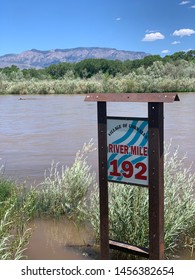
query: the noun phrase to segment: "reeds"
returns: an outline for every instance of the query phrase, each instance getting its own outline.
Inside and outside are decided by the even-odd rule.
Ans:
[[[165,154],[165,220],[165,243],[167,251],[176,251],[181,248],[188,247],[192,250],[195,245],[195,218],[195,199],[194,195],[195,179],[195,174],[191,173],[191,169],[184,167],[186,156],[182,157],[180,156],[178,147],[171,155],[170,150],[170,145],[166,146],[167,151]]]
[[[19,194],[20,190],[16,188],[14,183],[4,178],[0,178],[0,221],[1,219],[0,226],[0,260],[15,259],[20,259],[23,257],[23,253],[28,243],[31,234],[31,230],[27,228],[27,223],[30,217],[30,210],[32,206],[30,196],[26,197],[26,199],[21,201]]]
[[[87,153],[93,150],[93,144],[91,141],[87,144],[84,144],[82,150],[78,151],[76,155],[74,163],[71,167],[61,167],[61,173],[59,170],[59,164],[52,163],[49,172],[45,172],[45,180],[38,186],[33,190],[36,196],[35,211],[39,216],[44,214],[57,217],[57,216],[64,215],[69,218],[73,218],[77,220],[81,220],[86,217],[87,205],[87,198],[89,189],[95,184],[95,174],[90,174],[90,167],[87,163]]]

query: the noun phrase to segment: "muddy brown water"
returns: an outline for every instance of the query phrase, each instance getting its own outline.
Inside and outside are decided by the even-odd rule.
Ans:
[[[98,248],[96,250],[92,245],[93,243],[91,230],[87,227],[78,227],[74,222],[68,221],[63,217],[59,219],[37,219],[31,222],[29,226],[32,230],[32,235],[27,249],[24,254],[28,259],[33,260],[38,260],[36,259],[45,260],[81,260],[98,259],[99,255]]]
[[[5,166],[4,172],[5,176],[22,181],[26,180],[28,184],[38,184],[44,179],[44,171],[48,169],[52,161],[59,162],[64,165],[72,165],[77,151],[82,148],[84,142],[88,142],[92,137],[94,140],[94,144],[97,148],[97,116],[96,103],[90,102],[84,102],[84,95],[72,95],[26,96],[20,100],[20,96],[14,95],[10,96],[0,96],[0,112],[1,116],[0,129],[0,164]],[[26,253],[29,259],[87,259],[94,258],[90,251],[81,250],[83,246],[87,247],[91,237],[85,228],[78,230],[74,225],[63,220],[56,221],[52,220],[36,220],[32,226],[34,230],[29,247]],[[184,164],[188,167],[195,158],[195,151],[194,147],[195,141],[195,93],[179,93],[180,101],[172,104],[165,104],[165,141],[168,142],[172,137],[172,143],[171,148],[173,151],[179,146],[180,155],[188,154]],[[147,104],[143,103],[108,103],[108,115],[116,116],[135,117],[147,117]],[[89,163],[97,173],[97,152],[93,152],[89,157]],[[192,164],[192,171],[195,172],[195,164]]]

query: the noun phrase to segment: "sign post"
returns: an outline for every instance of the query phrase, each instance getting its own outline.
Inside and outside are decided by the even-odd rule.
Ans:
[[[107,169],[107,136],[106,138],[107,131],[106,108],[106,102],[99,102],[98,101],[97,106],[98,132],[98,146],[99,168],[99,185],[100,207],[100,242],[101,259],[109,259],[109,232],[108,209],[108,192]]]
[[[109,259],[109,248],[138,255],[146,258],[159,260],[164,258],[164,155],[163,146],[164,122],[163,107],[164,103],[171,103],[180,99],[176,93],[150,93],[142,94],[128,93],[124,94],[102,93],[100,94],[90,94],[86,96],[85,101],[97,101],[98,137],[99,174],[100,212],[100,239],[101,259]],[[149,248],[145,248],[124,243],[113,240],[109,240],[109,219],[108,196],[108,181],[145,187],[149,187]],[[107,116],[106,109],[106,102],[148,102],[148,118],[143,118],[115,117]]]
[[[149,148],[150,152],[149,161],[149,249],[150,247],[149,255],[150,259],[164,259],[164,151],[163,147],[164,143],[164,136],[163,138],[164,130],[164,126],[163,103],[148,103],[149,134]]]

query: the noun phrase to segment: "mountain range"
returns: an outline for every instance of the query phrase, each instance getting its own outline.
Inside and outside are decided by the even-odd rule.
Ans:
[[[85,59],[94,58],[101,58],[111,60],[122,60],[120,61],[130,60],[141,59],[150,54],[142,52],[119,50],[112,48],[88,47],[78,47],[80,48],[62,49],[58,49],[43,51],[35,49],[25,51],[19,54],[7,54],[0,57],[0,69],[8,66],[15,65],[21,69],[36,68],[42,68],[47,67],[52,64],[57,64],[63,62],[69,62],[71,63],[78,62]]]

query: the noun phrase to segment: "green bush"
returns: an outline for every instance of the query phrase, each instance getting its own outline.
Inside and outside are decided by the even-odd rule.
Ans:
[[[19,199],[21,191],[15,184],[7,179],[0,177],[0,191],[1,195],[0,208],[0,260],[4,260],[19,259],[23,258],[23,253],[29,241],[31,234],[31,230],[27,228],[27,223],[30,219],[32,206],[33,205],[31,195],[26,196],[26,199],[24,200]]]
[[[10,197],[12,193],[15,188],[15,184],[12,182],[2,177],[0,177],[0,203],[4,202]]]
[[[87,163],[87,153],[92,150],[93,143],[89,142],[89,144],[84,144],[82,150],[77,152],[74,163],[73,163],[72,167],[62,167],[60,172],[57,164],[52,163],[49,174],[45,173],[45,180],[36,188],[35,193],[36,199],[35,208],[35,212],[39,215],[43,215],[45,214],[55,216],[59,216],[63,214],[69,218],[73,218],[82,220],[86,216],[87,206],[87,201],[88,191],[93,184],[95,184],[95,175],[90,173],[90,168]]]
[[[148,92],[195,92],[195,76],[189,77],[185,75],[181,77],[177,76],[173,78],[172,75],[159,75],[158,72],[154,75],[147,73],[143,73],[142,68],[137,73],[133,72],[126,75],[117,75],[114,77],[107,75],[96,75],[93,77],[86,79],[74,78],[76,79],[66,79],[68,78],[57,80],[40,80],[32,79],[28,81],[8,81],[0,80],[0,94],[66,94],[70,94],[103,93],[111,92],[114,93],[124,93],[135,92],[139,93]],[[191,74],[190,70],[188,69]]]

